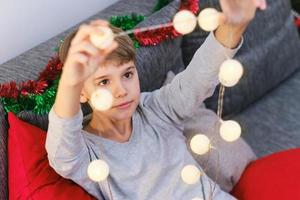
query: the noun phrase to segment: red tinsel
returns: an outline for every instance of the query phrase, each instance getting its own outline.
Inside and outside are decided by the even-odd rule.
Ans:
[[[19,93],[19,91],[17,85],[15,81],[11,81],[11,82],[4,84],[0,84],[0,97],[11,98],[17,98],[17,97]]]
[[[151,45],[156,45],[161,42],[167,39],[172,38],[172,39],[177,37],[178,36],[182,35],[176,31],[173,26],[169,26],[171,27],[163,27],[158,29],[142,32],[139,33],[139,30],[137,29],[134,34],[135,34],[135,38],[139,41],[140,45],[146,46]]]
[[[156,45],[166,39],[171,38],[177,38],[175,37],[182,35],[176,31],[173,26],[169,27],[164,27],[157,29],[143,32],[139,32],[138,28],[134,33],[135,38],[138,40],[139,44],[145,46],[152,45]],[[199,0],[186,0],[182,2],[180,6],[180,10],[189,10],[193,12],[195,15],[198,11],[199,7]]]
[[[198,13],[199,7],[199,0],[183,0],[180,7],[180,10],[188,10],[192,12],[196,15]]]
[[[49,60],[45,68],[40,74],[37,80],[30,80],[20,83],[19,85],[14,81],[8,83],[0,84],[0,97],[11,98],[17,99],[15,98],[17,98],[19,94],[25,95],[34,94],[42,94],[44,91],[48,86],[50,82],[56,79],[57,79],[57,77],[61,72],[62,68],[62,64],[59,59],[57,55]]]
[[[22,95],[35,94],[42,94],[44,91],[48,86],[48,84],[46,80],[43,80],[37,81],[30,80],[20,84],[21,93]]]
[[[39,76],[38,80],[51,80],[51,81],[56,79],[59,74],[61,73],[62,67],[62,63],[60,61],[58,56],[54,56],[56,57],[51,58],[48,62],[46,66],[45,70],[42,71]]]

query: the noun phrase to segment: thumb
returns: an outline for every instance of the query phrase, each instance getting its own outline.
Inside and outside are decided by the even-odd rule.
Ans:
[[[228,20],[225,14],[224,13],[220,13],[219,22],[220,25],[224,24],[228,22]]]

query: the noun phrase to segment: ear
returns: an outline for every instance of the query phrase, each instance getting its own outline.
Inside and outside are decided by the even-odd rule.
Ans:
[[[88,102],[88,98],[85,92],[83,91],[85,90],[82,90],[80,96],[80,103],[84,103]]]

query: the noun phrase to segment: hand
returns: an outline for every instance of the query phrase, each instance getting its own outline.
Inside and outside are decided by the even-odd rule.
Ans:
[[[254,18],[257,8],[266,9],[266,0],[220,0],[222,11],[220,23],[221,24],[215,32],[215,35],[218,41],[226,47],[229,48],[236,48],[239,43],[243,34],[247,27],[250,21]]]
[[[63,80],[65,84],[72,85],[77,85],[84,82],[89,76],[95,72],[101,63],[105,60],[106,56],[114,50],[117,46],[117,42],[114,41],[112,45],[106,49],[101,50],[92,44],[90,40],[90,35],[99,32],[96,27],[103,26],[108,26],[108,22],[101,20],[96,20],[87,25],[81,25],[78,30],[71,43],[66,60],[64,65],[61,79]]]
[[[248,23],[254,18],[257,7],[258,8],[263,10],[267,8],[266,0],[220,0],[220,4],[222,9],[223,14],[222,12],[221,20],[222,22],[232,26],[247,26]]]

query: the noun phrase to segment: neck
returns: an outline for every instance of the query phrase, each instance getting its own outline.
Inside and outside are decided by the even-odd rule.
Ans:
[[[132,118],[127,119],[123,120],[114,120],[110,119],[105,116],[97,114],[98,113],[93,113],[92,118],[90,122],[84,129],[89,132],[93,134],[95,134],[108,139],[123,143],[128,141],[131,135],[132,131]]]

